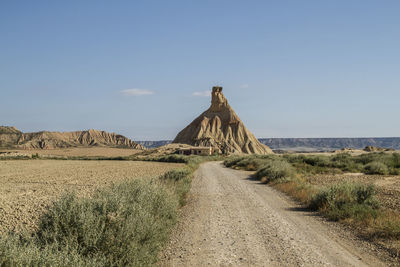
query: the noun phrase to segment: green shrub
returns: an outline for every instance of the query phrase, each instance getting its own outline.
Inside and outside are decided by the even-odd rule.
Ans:
[[[372,162],[365,165],[364,170],[365,173],[368,174],[378,174],[385,175],[389,173],[389,171],[388,166],[381,162]]]
[[[291,179],[295,176],[295,171],[291,164],[283,160],[269,160],[265,165],[265,166],[260,169],[256,172],[254,176],[259,179],[266,179],[267,182],[280,182],[287,181]]]
[[[400,169],[398,168],[394,169],[390,169],[389,174],[392,175],[400,175]]]
[[[178,181],[183,179],[191,175],[191,171],[189,169],[185,168],[179,168],[181,169],[177,169],[171,170],[167,172],[163,175],[162,174],[161,179],[165,180],[169,180]]]
[[[32,159],[39,159],[40,157],[41,156],[37,153],[33,154],[31,156]]]
[[[380,220],[384,222],[379,223],[381,224],[376,228],[378,228],[376,233],[374,233],[378,236],[383,237],[394,238],[399,239],[400,237],[400,218],[398,214],[394,216],[390,213],[387,213],[385,217]]]
[[[394,168],[400,168],[400,154],[398,153],[393,153],[391,159],[391,166]]]
[[[304,163],[304,161],[306,157],[305,155],[291,154],[285,154],[284,153],[283,158],[290,163]]]
[[[161,181],[162,181],[168,184],[169,183],[173,183],[172,188],[174,189],[175,193],[178,197],[180,206],[184,206],[186,203],[186,198],[191,188],[192,174],[191,170],[187,168],[180,168],[182,169],[178,169],[169,171],[160,177]]]
[[[242,169],[250,171],[255,171],[259,169],[269,162],[270,160],[274,159],[278,159],[280,158],[274,155],[252,155],[250,156],[232,156],[227,159],[223,162],[226,167],[232,167],[240,169]]]
[[[26,155],[18,155],[14,156],[2,156],[1,155],[0,160],[27,160],[31,159],[31,157]]]
[[[224,165],[227,167],[232,167],[234,166],[245,157],[241,156],[231,156],[226,159],[225,158]]]
[[[328,167],[329,167],[331,162],[330,161],[329,157],[325,156],[307,156],[309,157],[304,157],[304,161],[305,163],[313,166]]]
[[[356,158],[347,153],[341,153],[331,157],[331,167],[340,169],[341,170],[345,172],[359,172],[363,170],[363,165],[356,161]]]
[[[351,154],[347,153],[339,153],[337,154],[333,156],[332,156],[331,160],[334,162],[347,162],[352,159],[352,158]]]
[[[383,157],[385,156],[384,153],[377,153],[373,152],[375,153],[370,153],[362,154],[358,156],[355,157],[355,161],[360,163],[364,165],[365,165],[372,162],[377,161],[382,161]]]
[[[170,155],[162,156],[155,159],[153,160],[156,161],[162,162],[179,163],[188,163],[189,159],[189,157],[188,156],[173,154]]]
[[[89,199],[78,198],[73,195],[66,195],[58,201],[45,213],[41,219],[37,235],[40,244],[57,246],[59,251],[66,250],[90,258],[104,257],[107,266],[139,266],[146,265],[156,262],[158,252],[166,238],[170,229],[176,221],[177,201],[167,190],[155,181],[134,180],[134,181],[122,183],[109,189],[102,190]]]
[[[235,164],[236,167],[250,171],[255,171],[257,170],[264,165],[265,165],[266,161],[265,159],[253,156],[251,157],[247,157],[243,158]]]
[[[90,267],[103,266],[107,266],[103,258],[85,258],[80,255],[73,252],[68,252],[64,250],[60,252],[56,246],[46,246],[41,248],[34,243],[32,239],[21,238],[20,236],[12,235],[2,235],[0,238],[0,266],[86,266]]]
[[[330,157],[321,155],[284,155],[283,158],[285,159],[295,167],[298,172],[305,174],[325,173],[356,172],[364,172],[370,174],[391,174],[396,175],[400,173],[400,154],[396,153],[391,154],[382,152],[380,153],[370,153],[353,156],[348,153],[342,153],[331,156]]]
[[[329,187],[322,190],[315,195],[310,202],[309,207],[314,210],[320,210],[329,218],[333,220],[337,220],[349,218],[353,218],[362,219],[366,217],[376,217],[379,206],[375,197],[377,192],[374,186],[370,185],[351,183],[342,183],[329,186]]]
[[[38,231],[32,236],[0,236],[0,266],[141,266],[154,264],[157,260],[158,254],[177,218],[178,198],[159,180],[134,180],[116,185],[98,192],[90,199],[80,198],[72,194],[65,195],[53,204],[45,214],[41,217]],[[163,178],[176,182],[185,179],[186,171],[178,171],[173,176],[171,172]]]

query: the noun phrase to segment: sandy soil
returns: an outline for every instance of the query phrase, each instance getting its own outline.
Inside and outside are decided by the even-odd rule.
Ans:
[[[387,266],[374,256],[369,255],[370,252],[356,242],[347,238],[343,238],[333,229],[332,225],[313,213],[303,210],[284,195],[265,185],[249,178],[251,173],[224,168],[221,163],[211,162],[202,165],[196,173],[192,188],[191,200],[183,210],[183,217],[162,257],[161,266],[313,266]]]
[[[12,149],[0,149],[0,156],[4,156],[29,155],[38,154],[42,156],[99,156],[108,157],[129,156],[141,152],[143,152],[143,150],[130,149],[122,148],[96,147],[89,147],[85,148],[81,147],[79,148],[52,149],[47,150],[39,149],[24,150]]]
[[[12,230],[19,231],[25,227],[29,230],[33,229],[38,218],[48,204],[58,197],[64,192],[69,191],[75,191],[80,195],[88,195],[100,187],[109,185],[112,183],[131,178],[157,176],[171,169],[183,165],[179,164],[148,162],[122,161],[86,161],[64,160],[12,160],[8,161],[0,161],[0,233]]]

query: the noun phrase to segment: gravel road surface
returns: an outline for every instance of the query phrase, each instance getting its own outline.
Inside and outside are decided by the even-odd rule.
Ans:
[[[251,179],[248,172],[234,170],[223,167],[222,162],[210,162],[201,165],[195,175],[192,186],[191,195],[188,205],[184,208],[181,222],[176,229],[168,246],[162,255],[161,266],[384,266],[386,265],[367,252],[354,246],[354,242],[347,241],[335,234],[326,223],[311,212],[303,210],[296,204],[280,193],[270,187]]]

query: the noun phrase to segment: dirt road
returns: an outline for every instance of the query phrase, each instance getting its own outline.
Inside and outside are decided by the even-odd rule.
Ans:
[[[321,219],[315,218],[314,214],[307,211],[303,211],[285,196],[271,188],[249,178],[249,172],[237,171],[230,169],[224,168],[220,162],[210,162],[202,165],[197,172],[192,185],[191,200],[184,209],[182,221],[177,228],[169,245],[162,257],[161,266],[336,266],[385,266],[378,259],[357,248],[351,243],[337,236]]]

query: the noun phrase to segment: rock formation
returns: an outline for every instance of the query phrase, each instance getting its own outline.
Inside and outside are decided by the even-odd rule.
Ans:
[[[142,145],[138,144],[126,137],[115,133],[109,133],[104,131],[92,130],[68,132],[51,132],[45,131],[30,133],[22,133],[14,127],[8,127],[2,126],[0,129],[0,147],[5,147],[27,149],[50,149],[74,147],[83,147],[98,146],[115,147],[139,149],[145,149]]]
[[[195,146],[210,146],[222,153],[226,154],[235,153],[258,154],[266,154],[273,153],[270,148],[260,143],[256,138],[245,126],[229,104],[222,92],[222,87],[213,87],[211,104],[210,108],[203,113],[177,135],[173,143],[178,143],[187,144]]]
[[[0,147],[12,147],[17,144],[16,143],[17,141],[23,133],[16,128],[15,127],[1,126],[0,127]]]

